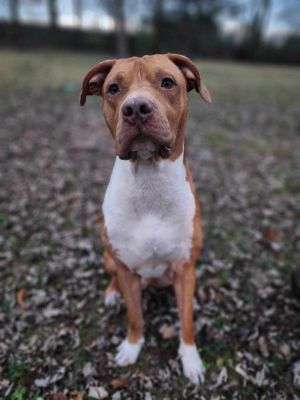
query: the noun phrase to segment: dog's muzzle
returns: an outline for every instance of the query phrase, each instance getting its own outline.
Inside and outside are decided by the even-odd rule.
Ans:
[[[169,126],[167,120],[160,115],[154,103],[146,97],[132,97],[125,101],[121,109],[121,118],[120,131],[118,135],[118,154],[121,159],[149,158],[157,154],[163,158],[169,158],[171,150],[171,136]]]

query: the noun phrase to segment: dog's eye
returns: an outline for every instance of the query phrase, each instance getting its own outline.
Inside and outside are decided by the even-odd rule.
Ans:
[[[115,84],[111,84],[108,89],[109,93],[113,95],[119,92],[119,90],[120,90],[118,85],[114,83]]]
[[[165,88],[166,89],[171,89],[175,84],[175,82],[170,78],[164,78],[161,83],[161,87]]]

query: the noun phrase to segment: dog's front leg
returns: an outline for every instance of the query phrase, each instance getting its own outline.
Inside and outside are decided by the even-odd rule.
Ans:
[[[196,279],[195,278],[195,269],[193,264],[188,263],[178,268],[175,268],[174,285],[175,292],[181,325],[181,335],[180,340],[179,353],[182,363],[184,375],[195,384],[197,384],[204,381],[204,374],[205,370],[195,344],[194,334],[193,313],[193,300],[194,296]]]
[[[120,344],[116,358],[117,365],[124,366],[135,363],[137,359],[144,341],[143,334],[143,324],[144,326],[142,311],[142,290],[140,277],[130,271],[123,265],[118,265],[117,275],[118,285],[123,295],[127,309],[128,323],[128,327],[127,338]]]

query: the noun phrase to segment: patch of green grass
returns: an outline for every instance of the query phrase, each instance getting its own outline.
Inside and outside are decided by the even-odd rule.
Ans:
[[[286,373],[287,373],[289,366],[289,361],[286,359],[282,357],[278,357],[276,353],[273,353],[269,359],[268,362],[268,366],[272,375],[276,377],[276,379],[282,380]]]
[[[215,324],[218,328],[222,329],[226,323],[227,322],[225,318],[222,316],[218,316],[215,320]]]
[[[236,150],[236,146],[234,146],[235,138],[235,137],[232,132],[223,130],[219,130],[215,131],[208,131],[203,133],[203,138],[208,145],[223,156],[225,157],[228,156],[232,155]]]
[[[219,340],[214,342],[208,343],[202,348],[200,349],[201,355],[205,362],[206,368],[210,368],[219,364],[222,358],[222,365],[231,365],[233,357],[232,350],[233,352],[232,346],[227,341],[223,340]]]
[[[216,274],[220,282],[220,285],[224,285],[227,281],[231,275],[231,274],[230,270],[224,269],[218,269],[216,272]]]
[[[84,349],[79,349],[76,355],[75,360],[75,364],[77,369],[82,369],[82,368],[87,362],[92,361],[92,358],[90,353]]]
[[[93,66],[100,61],[106,58],[103,54],[91,53],[90,54],[70,51],[28,51],[0,50],[1,68],[1,75],[2,73],[1,86],[5,87],[13,85],[13,86],[49,89],[65,93],[76,91],[80,90],[82,80],[86,72]],[[16,82],[16,75],[18,78]]]
[[[3,224],[6,220],[6,215],[4,213],[0,212],[0,224]]]
[[[96,339],[99,335],[99,328],[98,324],[99,320],[99,314],[96,312],[92,312],[87,314],[87,316],[84,323],[82,323],[79,327],[79,333],[81,345],[82,347],[87,344]],[[88,352],[86,354],[87,357],[91,357]],[[83,353],[83,357],[84,355],[86,353]],[[78,358],[81,358],[81,354],[80,357]],[[89,361],[91,360],[86,360]]]
[[[183,374],[181,375],[180,375],[176,377],[177,383],[178,385],[183,387],[189,383],[189,381]]]
[[[261,137],[257,135],[253,136],[240,135],[232,130],[223,130],[219,128],[218,130],[210,131],[206,131],[201,134],[205,142],[220,155],[223,156],[227,164],[229,164],[231,157],[238,158],[248,158],[253,156],[253,154],[262,156],[273,155],[279,157],[286,157],[290,155],[290,149],[281,142],[271,141],[269,137],[265,135]]]
[[[0,307],[1,311],[2,311],[6,314],[10,312],[12,304],[11,300],[7,298],[3,298],[5,299],[0,303]]]
[[[252,104],[259,109],[263,105],[270,101],[279,105],[284,111],[291,103],[296,107],[300,105],[300,68],[269,65],[254,65],[243,63],[219,62],[200,60],[197,63],[207,85],[211,92],[213,101],[220,102],[224,101],[238,104],[245,102]],[[0,85],[6,87],[18,86],[50,89],[62,93],[79,92],[84,75],[93,66],[100,61],[109,57],[100,53],[85,53],[70,51],[47,50],[31,51],[17,51],[3,48],[0,52],[1,81]],[[197,93],[191,92],[191,100],[200,98]]]
[[[11,394],[10,399],[11,400],[24,400],[26,399],[25,394],[26,396],[26,388],[24,387],[19,387]]]
[[[9,362],[6,370],[6,374],[8,379],[14,382],[18,382],[23,378],[26,373],[26,366],[25,361],[23,358],[20,358],[16,359],[11,362]]]
[[[268,65],[259,65],[243,63],[200,61],[197,64],[212,95],[213,102],[229,101],[237,105],[245,101],[259,108],[270,101],[285,109],[292,103],[299,105],[300,99],[299,95],[300,77],[300,67],[295,67]]]
[[[16,235],[10,235],[7,242],[12,251],[15,256],[19,256],[20,254],[20,249],[23,249],[26,245],[27,244],[26,240],[18,238]]]
[[[104,291],[107,287],[109,283],[109,278],[105,276],[104,277],[103,276],[99,282],[100,288],[100,289]]]

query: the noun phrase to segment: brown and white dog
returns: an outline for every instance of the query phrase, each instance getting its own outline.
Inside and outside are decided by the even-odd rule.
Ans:
[[[211,102],[210,95],[201,78],[197,67],[185,55],[165,54],[104,61],[93,67],[84,78],[80,103],[84,106],[87,95],[99,95],[103,97],[103,112],[106,123],[113,137],[117,156],[102,207],[103,215],[102,236],[105,248],[103,257],[106,270],[112,277],[106,292],[105,304],[114,305],[122,292],[126,305],[128,316],[128,335],[119,347],[115,362],[122,367],[136,362],[143,343],[142,288],[149,284],[174,286],[181,324],[181,332],[179,352],[185,376],[196,384],[204,380],[204,368],[195,345],[193,321],[193,300],[195,288],[195,267],[201,249],[202,235],[200,219],[200,207],[184,153],[185,129],[188,106],[188,91],[195,89],[206,102]]]

